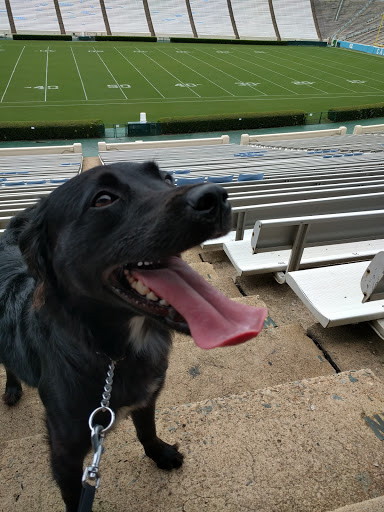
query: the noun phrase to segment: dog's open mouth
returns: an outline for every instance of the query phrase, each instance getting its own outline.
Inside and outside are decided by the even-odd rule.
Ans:
[[[217,290],[180,258],[175,256],[162,263],[140,262],[135,265],[126,265],[116,268],[109,274],[108,281],[112,291],[124,300],[145,313],[161,317],[166,324],[175,329],[186,332],[190,331],[197,345],[205,349],[241,343],[257,335],[263,327],[264,320],[267,314],[267,309],[247,306],[230,300]]]
[[[146,313],[161,317],[169,326],[185,332],[189,333],[188,325],[186,321],[164,298],[160,297],[137,276],[136,272],[143,270],[146,272],[150,270],[158,270],[164,267],[159,260],[157,263],[144,261],[133,264],[127,264],[114,269],[110,275],[108,280],[114,292],[127,302]]]

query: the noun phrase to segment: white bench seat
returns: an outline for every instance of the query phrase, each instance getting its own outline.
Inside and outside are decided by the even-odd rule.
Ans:
[[[235,242],[236,238],[236,231],[231,231],[226,235],[213,239],[206,240],[206,241],[201,243],[201,247],[206,250],[222,250],[225,243]],[[247,242],[247,246],[251,249],[251,238],[253,229],[248,229],[244,231],[244,239],[238,242]]]
[[[347,264],[301,270],[287,273],[286,282],[318,320],[323,327],[337,326],[366,321],[384,319],[384,300],[362,303],[363,295],[360,285],[361,279],[369,263],[365,262],[359,262]]]
[[[223,245],[224,250],[235,269],[238,276],[246,276],[265,273],[280,272],[286,272],[291,254],[291,250],[282,250],[253,254],[249,235],[246,239],[239,241],[226,241]],[[384,239],[364,241],[333,245],[328,245],[305,248],[300,263],[300,268],[303,269],[310,267],[333,264],[348,261],[365,260],[370,259],[378,252],[384,250]]]

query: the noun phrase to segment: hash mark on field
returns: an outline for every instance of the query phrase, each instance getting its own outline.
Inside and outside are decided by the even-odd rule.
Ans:
[[[96,54],[103,63],[107,70],[118,87],[125,98],[126,99],[128,99],[124,92],[120,86],[110,70],[109,70],[108,66],[107,66],[102,58],[99,53],[96,53]]]
[[[159,93],[162,98],[166,98],[165,97],[149,80],[130,62],[128,58],[123,55],[116,47],[113,48],[131,65],[146,81]]]
[[[73,51],[72,47],[70,47],[72,54],[76,67],[82,86],[86,101],[88,99],[85,88],[80,72],[75,56]]]
[[[159,51],[165,55],[171,58],[177,62],[181,64],[189,69],[195,73],[196,73],[213,84],[221,89],[227,93],[232,96],[236,96],[224,88],[214,82],[197,71],[195,71],[195,70],[184,63],[173,57],[165,52],[161,50],[157,50]]]
[[[178,81],[178,82],[183,83],[183,81],[174,75],[165,68],[160,64],[150,57],[149,55],[145,54],[144,53],[145,57],[146,57],[152,61],[160,67],[166,72]],[[201,97],[197,92],[190,88],[187,90],[189,90],[194,93],[194,94],[200,98]]]
[[[3,99],[6,93],[11,81],[14,74],[19,61],[25,48],[25,46],[24,46],[21,51],[18,58],[11,75],[6,87],[3,94],[1,99],[0,102],[3,102]]]

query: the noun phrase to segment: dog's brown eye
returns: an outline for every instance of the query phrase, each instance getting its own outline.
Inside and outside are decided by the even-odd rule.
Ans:
[[[118,197],[108,193],[103,192],[98,195],[94,200],[92,206],[95,207],[103,207],[108,206],[114,202],[117,198]]]

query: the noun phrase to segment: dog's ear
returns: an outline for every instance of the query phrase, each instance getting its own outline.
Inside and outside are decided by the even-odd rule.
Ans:
[[[39,309],[44,303],[45,288],[48,276],[51,269],[50,258],[50,250],[48,241],[47,222],[47,199],[43,198],[35,205],[29,209],[28,214],[29,219],[25,227],[20,234],[19,243],[20,250],[31,275],[37,281],[37,285],[34,296],[34,306]]]

